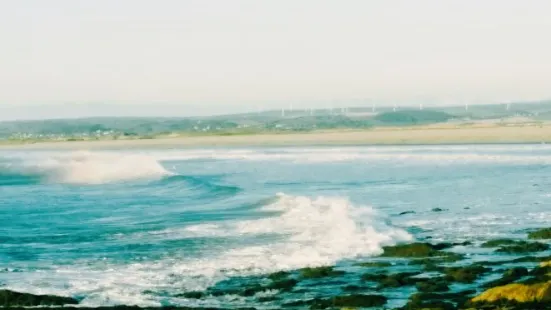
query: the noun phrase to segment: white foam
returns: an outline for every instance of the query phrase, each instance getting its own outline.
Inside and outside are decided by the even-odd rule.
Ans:
[[[511,146],[514,152],[503,147],[491,146],[451,146],[449,147],[354,147],[332,148],[314,148],[292,149],[286,148],[262,150],[247,149],[203,150],[176,150],[162,153],[150,152],[149,154],[160,160],[194,160],[201,159],[224,160],[259,161],[279,161],[301,163],[349,162],[353,161],[377,163],[383,161],[402,163],[406,161],[410,163],[450,164],[475,163],[531,164],[551,164],[551,158],[548,154],[548,148],[539,146]],[[538,155],[538,151],[546,151]]]
[[[22,164],[17,167],[12,167],[12,169],[18,169],[23,173],[40,175],[44,178],[46,182],[56,183],[77,184],[101,184],[147,178],[156,178],[171,174],[154,158],[144,155],[137,155],[121,153],[91,152],[83,151],[66,154],[51,154],[48,156],[34,157],[26,158]]]
[[[249,244],[245,242],[233,248],[216,249],[199,258],[184,255],[169,257],[156,261],[129,263],[123,265],[98,262],[59,267],[55,273],[41,274],[30,274],[32,286],[24,287],[24,291],[58,294],[86,295],[82,305],[95,306],[119,304],[162,305],[162,298],[142,293],[147,290],[174,292],[202,290],[232,275],[249,275],[310,266],[333,264],[343,259],[381,254],[383,246],[411,240],[412,236],[402,229],[392,226],[384,216],[368,206],[356,206],[347,199],[338,197],[324,197],[314,198],[278,194],[279,200],[263,208],[277,213],[272,216],[256,220],[232,221],[196,225],[177,230],[165,230],[154,233],[149,237],[169,238],[207,236],[217,236],[252,237],[265,234],[280,235],[269,242]],[[190,305],[190,301],[171,299],[171,302]],[[16,284],[30,283],[19,275]],[[144,238],[143,234],[125,237]],[[37,283],[44,283],[43,288],[37,287]]]

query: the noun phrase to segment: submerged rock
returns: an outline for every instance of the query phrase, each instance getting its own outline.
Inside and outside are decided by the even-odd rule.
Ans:
[[[457,309],[455,304],[460,305],[464,304],[476,291],[472,290],[467,290],[454,293],[417,293],[410,296],[409,301],[405,306],[400,309],[407,310],[429,310],[427,309],[436,310],[448,310]]]
[[[551,266],[544,266],[542,267],[540,266],[533,269],[529,272],[530,277],[529,278],[525,280],[519,283],[531,285],[529,284],[535,284],[543,282],[551,281]]]
[[[376,274],[366,274],[362,275],[362,280],[366,281],[375,282],[379,284],[378,289],[386,288],[400,287],[402,286],[413,285],[420,280],[411,278],[420,274],[420,272],[401,272],[403,273],[387,274],[378,273]]]
[[[399,215],[416,214],[415,213],[417,212],[413,211],[406,211],[399,213]]]
[[[551,239],[551,227],[549,228],[545,228],[534,231],[529,233],[528,236],[529,239]]]
[[[437,264],[446,263],[451,263],[464,259],[465,257],[461,254],[446,252],[447,254],[446,256],[438,257],[420,258],[411,260],[408,265],[421,265],[432,266]]]
[[[290,273],[286,271],[279,271],[274,273],[273,273],[269,275],[268,276],[269,279],[275,281],[282,280],[288,278],[290,275]]]
[[[300,270],[301,276],[302,278],[307,279],[312,279],[328,277],[336,276],[340,276],[345,274],[346,273],[342,271],[338,271],[334,270],[334,267],[330,266],[324,266],[320,267],[310,267],[304,268]]]
[[[489,288],[506,285],[514,282],[529,274],[528,270],[524,267],[514,267],[504,272],[502,278],[489,282],[483,285],[484,288]]]
[[[433,279],[428,279],[425,281],[420,281],[416,282],[416,287],[419,292],[444,292],[449,291],[449,288],[448,283],[445,279],[441,278],[431,278]]]
[[[200,299],[204,297],[205,295],[205,293],[200,291],[192,291],[188,292],[184,292],[186,293],[176,295],[175,297],[182,297],[190,299]]]
[[[380,307],[386,304],[387,298],[381,295],[355,294],[350,295],[343,295],[325,299],[320,298],[306,301],[306,305],[310,305],[310,309],[323,309],[339,307],[347,307],[355,308],[360,307],[365,308],[376,307]],[[301,305],[295,305],[288,304],[285,306],[292,306],[296,307]]]
[[[545,251],[549,249],[549,245],[543,243],[537,242],[519,242],[515,244],[514,245],[504,246],[496,250],[496,252],[501,253],[514,254],[518,254]]]
[[[381,268],[385,267],[389,267],[393,266],[393,264],[389,262],[363,262],[355,264],[357,266],[364,267]]]
[[[472,266],[458,267],[452,267],[444,268],[440,271],[445,274],[445,278],[449,281],[454,281],[464,283],[472,283],[478,279],[482,275],[492,270],[483,266],[477,265],[470,265]]]
[[[286,279],[282,280],[274,281],[265,288],[267,289],[276,289],[280,291],[291,291],[298,283],[298,281],[294,279]]]
[[[77,300],[69,297],[65,297],[50,295],[37,295],[26,293],[17,292],[8,290],[0,290],[0,306],[5,307],[19,307],[42,306],[55,306],[74,305],[79,304]]]
[[[487,248],[504,246],[513,245],[523,241],[518,240],[508,239],[493,239],[495,240],[490,240],[481,244],[481,247]]]

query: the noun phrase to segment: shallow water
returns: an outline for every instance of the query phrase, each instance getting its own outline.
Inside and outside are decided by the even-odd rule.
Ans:
[[[482,242],[495,237],[525,237],[527,229],[545,227],[551,222],[551,147],[544,145],[488,146],[326,147],[307,148],[187,149],[76,152],[0,150],[0,286],[19,291],[73,296],[90,306],[125,304],[152,305],[259,305],[254,298],[226,296],[195,300],[174,296],[186,291],[203,290],[237,276],[249,276],[310,266],[334,264],[350,272],[350,284],[357,280],[352,275],[363,272],[352,267],[354,262],[366,260],[381,253],[382,246],[415,240]],[[343,283],[327,282],[311,287],[307,293],[289,295],[289,298],[304,298],[338,292]],[[489,250],[458,247],[455,251],[467,253],[472,260],[499,258]],[[406,288],[383,292],[394,299],[389,305],[399,305],[412,292]]]

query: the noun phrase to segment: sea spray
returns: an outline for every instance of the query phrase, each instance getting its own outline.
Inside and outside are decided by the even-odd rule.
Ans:
[[[101,152],[93,152],[82,151],[66,154],[40,154],[44,156],[25,157],[2,167],[4,174],[12,177],[19,176],[33,177],[47,183],[80,184],[103,184],[108,183],[160,177],[171,175],[157,160],[150,156],[133,154]]]

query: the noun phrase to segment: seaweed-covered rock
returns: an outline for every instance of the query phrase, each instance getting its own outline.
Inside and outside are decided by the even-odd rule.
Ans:
[[[479,276],[486,273],[491,270],[491,269],[478,265],[470,265],[472,266],[458,267],[453,267],[445,268],[441,270],[445,275],[446,280],[450,281],[454,281],[464,283],[472,283],[477,280]]]
[[[460,305],[464,304],[477,291],[471,290],[452,293],[434,293],[424,292],[418,293],[411,295],[408,302],[405,306],[400,309],[405,310],[429,310],[427,309],[436,310],[453,310],[457,309],[455,304]]]
[[[505,246],[514,245],[521,241],[518,240],[508,239],[492,239],[494,240],[490,240],[481,244],[481,247],[488,248]]]
[[[448,282],[446,281],[442,278],[431,278],[433,279],[428,279],[424,281],[417,281],[416,283],[416,287],[419,292],[444,292],[449,291],[449,289]]]
[[[507,246],[503,246],[495,251],[499,253],[516,254],[528,253],[545,251],[549,249],[549,245],[547,244],[542,243],[538,242],[519,242],[516,244]]]
[[[267,290],[267,288],[263,286],[259,285],[255,285],[253,286],[247,287],[237,293],[239,295],[245,297],[251,297],[255,295],[260,292]]]
[[[551,302],[551,282],[545,282],[530,285],[522,284],[510,284],[489,289],[471,300],[474,303],[482,302],[489,303],[497,302],[503,300],[515,301],[521,303],[544,302]]]
[[[186,292],[182,294],[176,295],[176,297],[182,297],[190,299],[200,299],[204,297],[205,295],[205,293],[200,291],[189,291],[191,292]]]
[[[356,266],[365,267],[377,268],[390,267],[392,266],[392,263],[388,262],[378,261],[373,261],[371,262],[363,262],[355,264]]]
[[[285,279],[289,277],[290,275],[290,273],[286,271],[280,271],[273,273],[267,276],[270,280],[277,281]]]
[[[483,285],[484,288],[489,288],[506,285],[514,282],[529,274],[528,270],[524,267],[514,267],[504,272],[503,276],[499,279],[489,282]]]
[[[551,227],[549,228],[545,228],[534,231],[529,233],[528,236],[529,239],[551,239]]]
[[[262,303],[266,302],[270,302],[275,301],[280,299],[276,296],[261,296],[263,297],[258,297],[257,300],[258,302],[262,302]]]
[[[289,291],[293,289],[298,283],[298,281],[294,279],[284,279],[282,280],[274,281],[265,288],[270,289],[276,289],[282,291]]]
[[[409,263],[409,265],[433,265],[445,263],[451,263],[456,262],[465,258],[464,255],[456,253],[446,252],[444,253],[448,254],[446,256],[434,257],[422,258],[418,258],[412,259]]]
[[[336,296],[332,298],[324,299],[317,299],[311,303],[311,309],[323,309],[337,307],[362,307],[366,308],[373,307],[380,307],[387,303],[387,298],[381,295],[355,294],[350,295]]]
[[[410,301],[403,307],[399,309],[404,310],[456,310],[457,308],[452,303],[444,301],[420,301],[415,303]]]
[[[362,280],[366,281],[375,282],[379,283],[378,287],[379,289],[386,288],[398,287],[410,285],[414,285],[419,280],[412,277],[419,275],[421,272],[401,272],[403,273],[387,274],[366,274],[362,275]]]
[[[366,289],[366,287],[364,287],[356,285],[348,285],[343,287],[342,286],[342,290],[348,292],[355,292]]]
[[[56,306],[73,305],[78,304],[78,301],[74,299],[69,297],[65,297],[50,295],[37,295],[26,293],[17,292],[3,289],[4,290],[0,290],[0,306],[5,307],[20,307],[43,306]]]
[[[304,268],[300,270],[301,276],[302,278],[307,279],[312,279],[328,277],[336,276],[340,276],[346,273],[342,271],[338,271],[334,270],[334,267],[330,266],[323,266],[321,267],[310,267]]]
[[[439,246],[428,243],[416,242],[417,243],[394,245],[396,246],[389,246],[383,247],[384,251],[382,255],[384,257],[394,257],[413,258],[436,257],[440,256],[441,257],[452,255],[453,253],[446,252],[439,250]]]
[[[447,242],[442,243],[432,244],[433,249],[438,250],[442,250],[451,248],[457,246],[465,246],[472,245],[472,242],[468,241],[464,241],[466,242],[457,242],[453,243]]]

